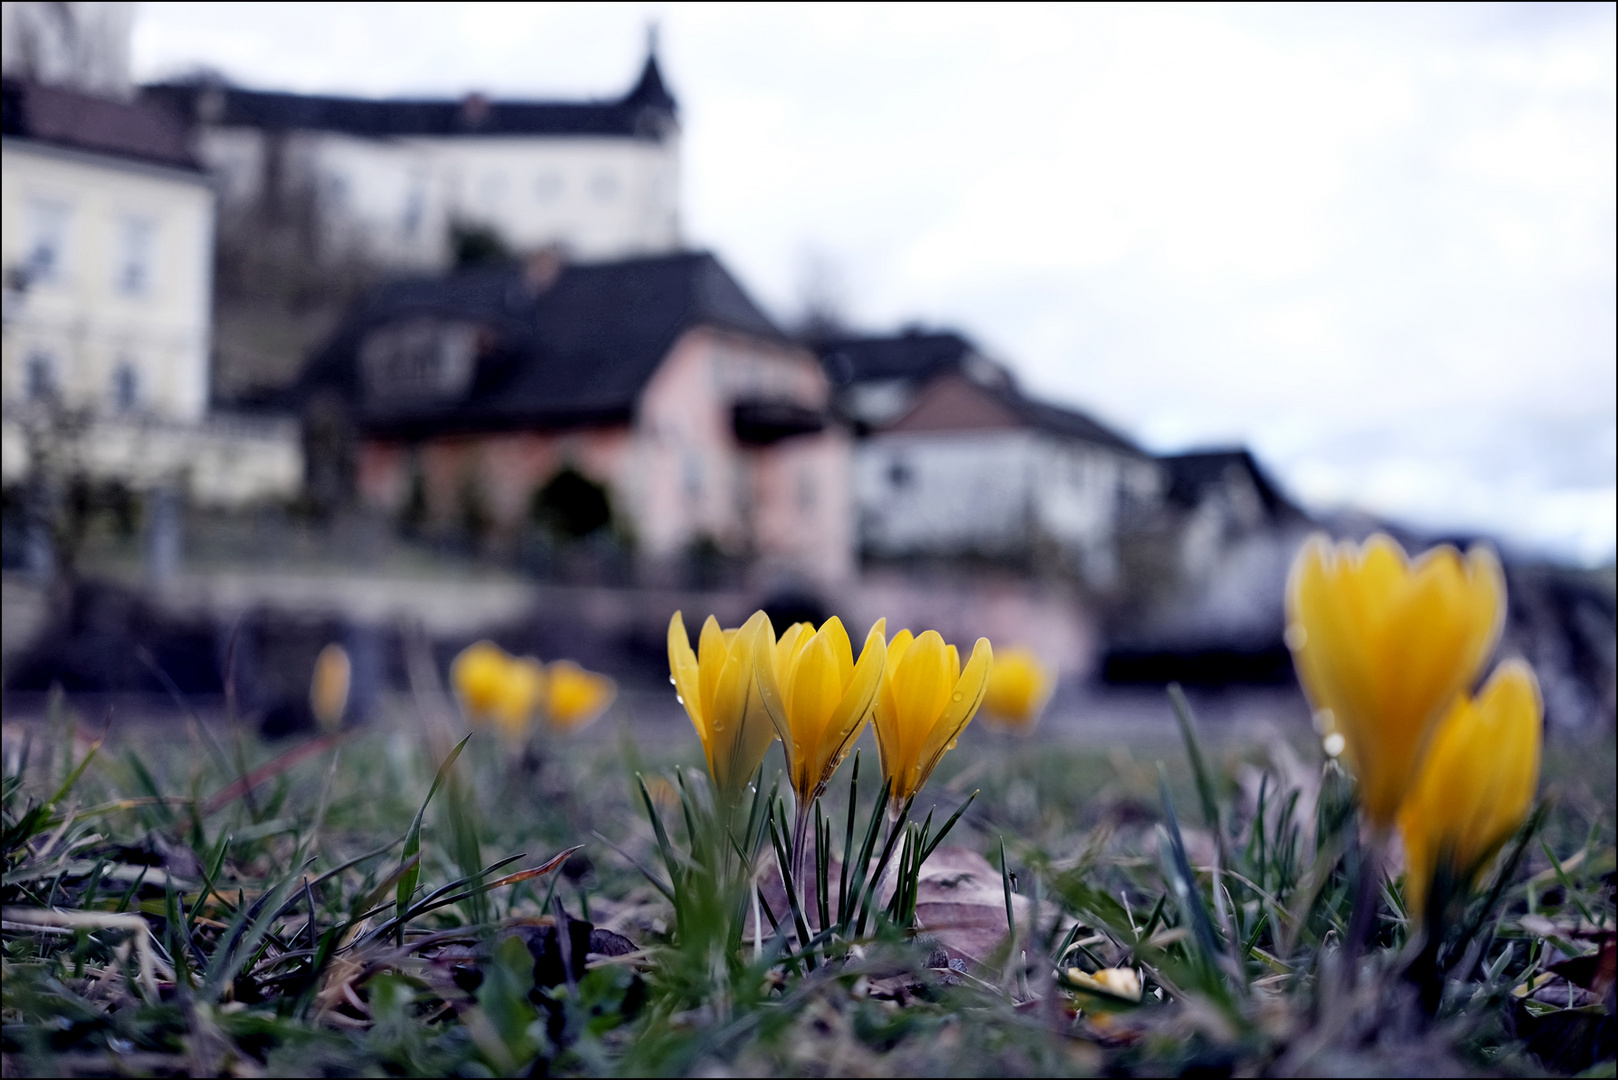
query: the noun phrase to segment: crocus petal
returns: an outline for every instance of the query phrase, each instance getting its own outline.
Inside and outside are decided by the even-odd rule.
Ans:
[[[616,694],[616,686],[611,678],[587,670],[570,660],[561,660],[550,665],[545,674],[546,690],[546,715],[553,727],[568,731],[577,730],[593,722],[609,707]]]
[[[819,766],[818,784],[824,785],[846,757],[872,715],[886,660],[885,619],[879,619],[870,630],[858,661],[847,676],[845,690],[834,712],[822,730],[816,756]]]
[[[952,688],[949,701],[920,750],[918,758],[922,768],[915,788],[923,786],[945,751],[953,748],[961,732],[976,714],[983,700],[994,662],[992,648],[987,638],[978,638],[968,664]]]
[[[758,688],[756,659],[772,635],[768,615],[758,610],[731,637],[719,694],[734,711],[723,720],[727,729],[721,742],[724,747],[724,755],[716,755],[715,779],[728,801],[733,803],[757,771],[770,744],[777,735]]]
[[[1469,688],[1498,638],[1505,590],[1497,561],[1486,548],[1475,548],[1463,559],[1452,547],[1440,546],[1411,563],[1394,541],[1378,534],[1359,547],[1349,543],[1334,548],[1321,536],[1312,537],[1296,557],[1287,592],[1288,638],[1305,691],[1323,716],[1325,726],[1344,738],[1343,760],[1359,781],[1361,805],[1374,827],[1389,828],[1415,779],[1433,733],[1457,695]]]
[[[350,690],[352,667],[346,651],[335,642],[324,647],[317,657],[311,682],[310,700],[312,711],[320,727],[325,730],[334,730],[340,726],[345,711]]]
[[[823,635],[817,634],[807,645],[795,664],[787,696],[787,713],[792,731],[790,761],[793,787],[805,800],[818,779],[818,762],[816,754],[821,734],[842,697],[837,660],[831,645]]]
[[[1424,920],[1431,884],[1442,863],[1456,880],[1472,881],[1498,848],[1525,820],[1537,785],[1542,738],[1542,707],[1533,671],[1519,660],[1502,662],[1475,700],[1462,696],[1446,716],[1433,739],[1418,781],[1399,813],[1399,826],[1405,841],[1407,869],[1405,892],[1407,907],[1418,921]]]
[[[691,648],[681,614],[678,610],[671,619],[668,634],[668,647],[671,675],[675,683],[676,691],[703,744],[706,754],[710,736],[702,705],[700,670],[697,656]]]
[[[716,619],[710,615],[704,622],[700,635],[697,654],[699,667],[700,707],[711,734],[713,728],[715,715],[715,699],[719,682],[728,654],[728,636],[720,627]]]

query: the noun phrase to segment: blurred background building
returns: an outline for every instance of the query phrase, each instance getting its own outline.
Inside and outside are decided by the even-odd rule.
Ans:
[[[207,70],[137,88],[128,75],[132,4],[5,3],[2,277],[6,701],[61,683],[73,693],[221,695],[227,665],[271,726],[298,726],[306,667],[326,640],[348,645],[361,703],[404,683],[408,639],[423,634],[442,655],[486,634],[523,653],[571,656],[660,694],[667,686],[663,633],[676,607],[734,624],[761,605],[780,621],[840,614],[853,626],[934,627],[955,643],[1031,644],[1074,688],[1168,682],[1292,687],[1281,622],[1287,565],[1312,528],[1358,537],[1387,524],[1363,516],[1316,522],[1241,445],[1158,457],[1084,410],[1043,400],[964,334],[947,328],[860,332],[827,315],[787,332],[716,252],[689,250],[680,231],[680,111],[652,45],[623,94],[602,100],[366,99],[245,88]],[[1513,564],[1510,647],[1535,659],[1556,725],[1611,724],[1615,697],[1612,575]],[[1412,548],[1444,538],[1400,532]]]

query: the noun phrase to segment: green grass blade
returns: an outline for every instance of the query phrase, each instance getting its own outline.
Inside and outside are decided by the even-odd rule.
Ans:
[[[417,812],[406,835],[401,860],[396,900],[401,934],[403,929],[403,921],[410,905],[419,877],[420,834],[425,813],[434,796],[472,735],[468,734],[452,749],[438,769],[426,797]]]
[[[999,846],[1005,911],[1008,929],[1008,938],[1014,951],[1017,934],[1012,896],[1013,894],[1010,872],[1003,835],[999,841]]]
[[[955,811],[946,821],[935,836],[931,837],[924,848],[921,860],[923,863],[942,842],[977,797],[980,789],[974,791]]]
[[[768,822],[771,839],[776,853],[778,869],[784,886],[800,944],[800,951],[807,951],[810,938],[807,923],[802,913],[797,897],[796,884],[792,878],[786,846],[781,837],[781,831],[777,826],[776,815],[772,813]],[[812,971],[815,964],[813,956],[807,956],[807,963]]]
[[[1195,727],[1194,715],[1179,683],[1170,683],[1168,693],[1192,769],[1206,826],[1215,832],[1216,837],[1221,837],[1220,817],[1215,791],[1204,759]]]
[[[1172,875],[1171,884],[1182,909],[1193,924],[1194,936],[1209,965],[1217,965],[1220,952],[1209,914],[1204,903],[1185,850],[1183,839],[1164,771],[1160,767],[1159,776],[1161,797],[1163,801],[1167,826],[1165,833],[1169,841]]]

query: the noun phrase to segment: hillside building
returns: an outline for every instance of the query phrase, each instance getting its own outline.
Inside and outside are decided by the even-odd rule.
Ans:
[[[574,535],[609,529],[628,540],[643,567],[665,566],[698,549],[749,558],[758,570],[825,584],[846,578],[853,569],[848,437],[829,421],[830,386],[813,353],[785,337],[711,254],[683,253],[595,263],[564,263],[549,253],[516,263],[385,285],[374,293],[312,358],[297,391],[313,416],[340,404],[353,429],[353,482],[363,504],[397,515],[416,513],[430,526],[453,524],[475,505],[496,542],[513,543],[528,526],[553,524]],[[310,454],[316,467],[335,456]]]
[[[679,130],[676,101],[665,85],[656,58],[649,54],[636,82],[622,97],[601,101],[492,100],[476,93],[460,99],[374,99],[255,90],[204,77],[146,86],[142,98],[166,108],[191,128],[194,150],[218,183],[225,218],[306,220],[325,259],[358,258],[387,270],[439,270],[451,264],[457,232],[484,230],[513,252],[556,248],[575,258],[599,260],[667,252],[679,246]]]
[[[833,341],[821,346],[822,363],[839,388],[840,405],[862,435],[855,448],[853,485],[860,548],[869,558],[979,557],[1025,564],[1054,559],[1098,588],[1111,587],[1118,573],[1117,533],[1132,510],[1155,502],[1167,486],[1162,468],[1129,440],[1082,413],[1032,399],[1019,389],[1009,372],[958,334],[918,332]]]
[[[4,409],[4,479],[9,485],[25,477],[48,436],[56,453],[90,476],[122,479],[138,487],[182,485],[203,501],[238,502],[295,489],[300,469],[296,441],[287,425],[208,422],[211,288],[215,201],[209,180],[187,148],[183,130],[162,112],[118,100],[6,78],[3,89],[3,141],[0,145],[0,256],[4,280],[4,315],[0,386]]]

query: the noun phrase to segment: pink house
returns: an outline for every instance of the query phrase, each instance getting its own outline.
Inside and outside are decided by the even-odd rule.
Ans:
[[[681,254],[567,266],[552,257],[386,286],[352,316],[312,360],[300,386],[307,401],[341,399],[357,430],[355,481],[359,498],[374,509],[403,514],[411,505],[429,521],[452,522],[472,498],[486,518],[492,543],[513,543],[527,524],[542,520],[557,491],[600,488],[613,530],[631,540],[641,565],[656,568],[702,547],[750,559],[761,568],[829,585],[850,575],[853,565],[849,438],[829,420],[830,388],[816,355],[785,337],[710,253]]]

